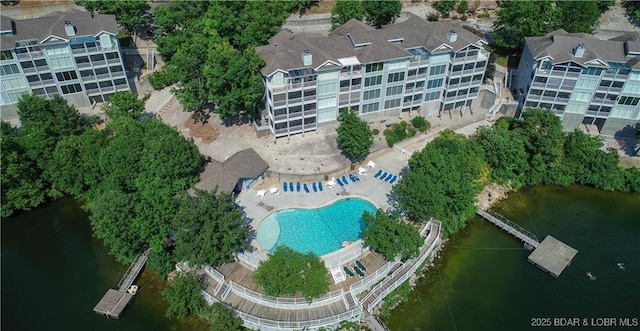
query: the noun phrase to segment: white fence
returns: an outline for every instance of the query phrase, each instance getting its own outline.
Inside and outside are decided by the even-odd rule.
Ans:
[[[412,264],[404,264],[392,274],[390,275],[389,280],[404,272],[395,282],[389,285],[384,281],[373,288],[371,290],[368,295],[363,298],[362,303],[374,296],[376,291],[386,286],[389,286],[387,288],[378,294],[376,296],[367,307],[367,311],[371,313],[376,305],[390,293],[398,287],[410,277],[411,277],[418,268],[423,264],[427,257],[431,254],[438,242],[441,227],[441,223],[436,221],[432,223],[429,235],[426,239],[426,242],[432,241],[426,251]],[[436,232],[432,227],[437,226]],[[406,267],[410,269],[405,272]]]
[[[238,260],[247,266],[251,271],[255,271],[258,267],[261,260],[252,257],[246,254],[237,254],[236,256]]]
[[[276,329],[280,330],[285,329],[294,329],[315,328],[331,326],[345,320],[359,319],[362,314],[362,307],[357,307],[341,314],[319,319],[304,321],[298,321],[294,322],[290,321],[278,321],[260,318],[236,310],[237,315],[243,319],[244,326],[253,329]]]
[[[374,273],[370,274],[366,277],[350,285],[350,290],[354,296],[365,291],[373,284],[377,282],[382,278],[386,276],[400,261],[402,255],[398,255],[394,260],[387,263],[382,267],[377,269]]]
[[[353,247],[344,251],[336,253],[326,257],[321,258],[324,262],[327,269],[331,270],[332,269],[337,268],[363,256],[363,254],[369,250],[368,246],[367,248],[362,248],[361,243],[353,244]]]
[[[333,291],[313,300],[311,303],[307,302],[306,298],[302,297],[276,297],[265,295],[247,288],[231,281],[230,286],[233,293],[253,302],[273,308],[288,309],[306,309],[326,305],[338,301],[342,299],[343,291],[342,289]]]

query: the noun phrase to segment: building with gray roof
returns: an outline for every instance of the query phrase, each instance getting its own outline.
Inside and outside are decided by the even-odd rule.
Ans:
[[[0,20],[0,66],[1,70],[0,101],[3,116],[14,117],[17,100],[21,94],[28,93],[47,98],[60,95],[73,105],[80,107],[88,106],[94,103],[107,101],[116,91],[129,90],[128,84],[117,38],[118,29],[115,16],[88,12],[72,11],[74,12],[56,12],[37,18],[18,20],[3,16]]]
[[[633,32],[608,40],[601,40],[583,33],[568,33],[561,29],[540,37],[525,37],[526,45],[522,54],[513,86],[515,91],[514,95],[518,100],[518,117],[527,107],[551,109],[560,118],[565,129],[575,129],[584,124],[588,129],[594,128],[603,134],[612,135],[624,130],[630,130],[640,118],[640,33]]]
[[[283,30],[269,40],[269,45],[257,47],[256,51],[265,61],[265,66],[261,69],[264,79],[265,91],[263,120],[275,138],[315,130],[321,124],[335,121],[340,111],[351,109],[363,117],[398,116],[403,111],[416,111],[426,116],[457,109],[473,111],[489,58],[489,52],[483,48],[487,41],[452,22],[430,22],[413,15],[407,20],[377,29],[353,19],[335,29],[329,37],[308,33],[296,34]]]

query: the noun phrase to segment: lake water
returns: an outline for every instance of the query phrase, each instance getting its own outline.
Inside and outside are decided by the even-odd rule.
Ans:
[[[496,206],[495,210],[536,234],[541,240],[549,234],[580,251],[557,280],[526,261],[529,251],[523,249],[519,241],[496,227],[481,219],[474,219],[465,230],[449,240],[433,268],[428,271],[427,276],[419,280],[409,302],[398,306],[386,322],[391,330],[522,330],[531,328],[532,322],[547,322],[536,318],[551,318],[551,323],[561,323],[560,318],[580,317],[580,323],[597,323],[599,318],[616,317],[640,320],[640,195],[601,191],[579,186],[565,187],[532,187],[513,194]],[[591,272],[597,279],[592,281],[586,277],[586,272]],[[625,263],[626,270],[618,269],[617,262]]]

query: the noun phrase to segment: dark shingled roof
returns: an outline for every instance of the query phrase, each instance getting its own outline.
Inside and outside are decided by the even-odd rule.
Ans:
[[[630,33],[608,40],[601,40],[586,34],[580,33],[569,33],[564,30],[560,29],[541,37],[529,37],[525,38],[526,44],[535,59],[539,59],[547,56],[552,58],[553,63],[559,63],[572,61],[586,66],[587,61],[600,60],[606,63],[610,61],[627,63],[631,67],[638,62],[626,55],[625,44],[628,40],[632,42],[631,46],[633,47],[634,38],[639,38],[640,36],[637,32]],[[581,57],[574,56],[573,49],[580,44],[584,45],[585,49],[584,55]]]
[[[412,56],[406,49],[423,46],[431,53],[458,51],[472,44],[480,45],[485,40],[464,29],[458,23],[444,22],[430,22],[411,14],[407,21],[386,26],[381,29],[376,29],[362,22],[352,19],[334,30],[331,36],[325,37],[319,37],[315,34],[294,34],[288,31],[281,31],[269,40],[269,45],[261,46],[256,48],[257,53],[264,59],[266,64],[260,71],[267,77],[279,69],[285,71],[304,67],[302,60],[302,52],[306,50],[310,51],[312,55],[312,67],[317,70],[319,66],[328,61],[339,63],[338,59],[356,56],[361,63],[372,63],[390,59],[405,58]],[[457,34],[457,40],[453,43],[448,41],[447,33],[454,30]],[[401,40],[401,43],[393,43],[389,40]],[[353,44],[365,46],[356,49]],[[439,48],[447,44],[450,48]]]
[[[243,178],[254,178],[263,174],[269,165],[256,153],[254,149],[250,148],[236,153],[223,162],[213,161],[207,163],[205,169],[200,175],[200,181],[195,186],[197,189],[210,191],[217,187],[219,192],[231,192],[235,187],[238,181]]]
[[[75,28],[76,32],[76,36],[91,35],[96,35],[102,31],[117,34],[118,30],[115,16],[111,15],[94,13],[92,18],[91,12],[76,11],[71,12],[55,12],[41,17],[21,20],[14,20],[16,27],[16,35],[2,35],[1,50],[13,49],[16,41],[36,39],[40,43],[46,38],[52,35],[68,40],[69,38],[65,31],[64,22],[69,21]],[[2,28],[4,31],[5,21],[11,22],[11,18],[2,16]]]

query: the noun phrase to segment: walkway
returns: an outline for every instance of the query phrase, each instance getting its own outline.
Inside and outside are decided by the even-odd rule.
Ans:
[[[524,242],[528,246],[535,249],[540,245],[540,243],[536,235],[498,214],[494,212],[478,209],[477,214],[488,221]]]

